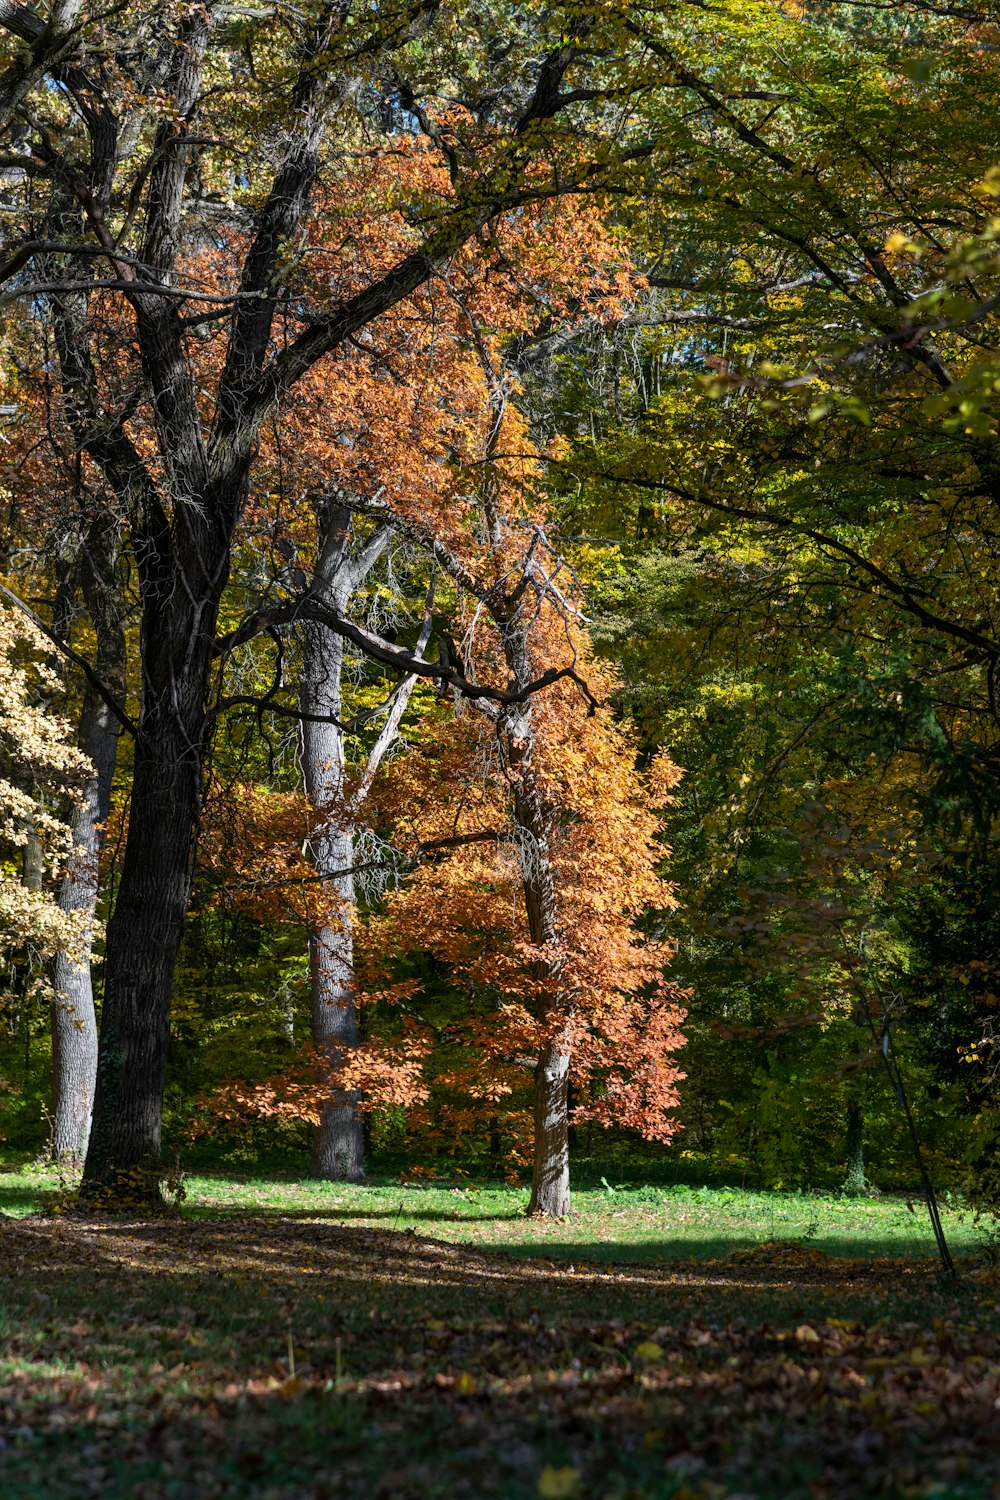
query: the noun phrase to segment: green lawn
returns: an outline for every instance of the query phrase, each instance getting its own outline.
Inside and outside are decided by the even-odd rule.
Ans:
[[[566,1221],[540,1222],[525,1217],[527,1194],[523,1190],[491,1185],[454,1187],[384,1181],[360,1187],[313,1182],[196,1174],[186,1179],[182,1213],[187,1217],[234,1213],[301,1214],[347,1225],[417,1231],[441,1239],[565,1259],[584,1254],[588,1259],[715,1258],[774,1239],[800,1240],[835,1256],[935,1255],[935,1248],[923,1200],[888,1196],[858,1200],[820,1194],[763,1192],[691,1187],[617,1187],[574,1191],[574,1211]],[[50,1172],[28,1169],[0,1176],[0,1211],[12,1214],[31,1212],[38,1204],[40,1195],[58,1190],[59,1178]],[[954,1254],[969,1254],[983,1242],[968,1212],[944,1207],[941,1214]]]

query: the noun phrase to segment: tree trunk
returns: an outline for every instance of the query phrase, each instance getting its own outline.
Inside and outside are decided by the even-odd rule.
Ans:
[[[302,759],[305,788],[316,820],[310,842],[313,865],[323,879],[324,921],[309,933],[313,1043],[330,1065],[330,1095],[324,1103],[314,1141],[312,1176],[331,1181],[362,1181],[365,1174],[365,1131],[357,1092],[339,1089],[334,1076],[346,1050],[356,1046],[358,1037],[354,971],[353,932],[356,889],[353,875],[355,822],[382,758],[395,739],[415,678],[404,679],[359,776],[348,782],[344,733],[339,722],[342,718],[343,639],[318,624],[305,625],[299,697],[302,721]],[[382,527],[355,551],[351,546],[352,510],[347,504],[319,506],[314,588],[321,599],[340,613],[346,613],[352,594],[363,585],[388,542],[389,532]],[[426,634],[421,634],[417,656],[426,644]]]
[[[569,1175],[568,1094],[569,1052],[557,1038],[543,1048],[535,1070],[534,1101],[534,1151],[532,1186],[529,1213],[549,1217],[566,1216],[571,1208]]]
[[[94,1115],[81,1192],[85,1198],[110,1198],[120,1202],[159,1201],[159,1157],[173,977],[188,906],[208,725],[208,707],[218,606],[227,578],[235,503],[220,524],[221,498],[206,492],[199,503],[183,510],[184,542],[171,556],[150,553],[143,579],[143,674],[141,711],[136,733],[128,829],[114,908],[108,924]]]
[[[856,1100],[850,1100],[847,1107],[846,1151],[847,1162],[845,1179],[842,1190],[847,1195],[862,1195],[868,1193],[870,1189],[865,1173],[863,1142],[864,1124],[864,1116],[861,1104]]]
[[[559,992],[561,948],[557,917],[557,895],[549,845],[551,814],[535,768],[535,736],[530,702],[505,710],[500,719],[513,790],[513,806],[529,932],[532,943],[545,952],[535,962],[540,977],[549,983],[550,992],[540,1021],[545,1031],[534,1073],[534,1128],[532,1189],[528,1212],[540,1216],[562,1216],[570,1212],[568,1082],[570,1055],[560,1024],[565,1008],[565,999]],[[517,620],[504,631],[505,656],[517,684],[524,687],[531,679],[531,664],[524,627]]]
[[[97,1068],[98,1038],[88,935],[83,965],[75,964],[59,953],[54,961],[53,978],[58,997],[51,1007],[53,1058],[52,1151],[54,1159],[79,1166],[85,1157],[89,1141]],[[89,683],[85,688],[79,730],[79,746],[94,766],[94,776],[84,789],[82,802],[75,808],[72,819],[73,855],[60,889],[59,905],[66,912],[84,910],[94,917],[98,891],[98,865],[105,821],[108,816],[121,725],[105,701]],[[97,676],[124,702],[126,690],[126,649],[115,575],[120,533],[111,510],[96,518],[85,539],[80,563],[83,593],[97,637]]]
[[[52,1153],[55,1160],[78,1166],[85,1157],[89,1140],[96,1078],[98,1043],[88,935],[84,964],[76,964],[60,952],[54,960],[53,979],[58,996],[51,1006],[53,1058]],[[65,912],[85,910],[93,917],[97,901],[98,867],[102,828],[108,814],[120,726],[102,699],[88,686],[82,707],[79,744],[95,766],[95,774],[85,787],[82,802],[75,808],[72,820],[73,850],[71,864],[60,887],[59,904]]]
[[[358,1033],[354,998],[353,919],[355,895],[353,874],[349,874],[354,862],[353,831],[347,824],[344,734],[336,724],[305,719],[302,726],[304,782],[317,822],[310,840],[313,865],[323,881],[326,917],[309,935],[313,1043],[334,1074],[345,1050],[357,1045]],[[311,1168],[313,1177],[334,1181],[361,1181],[364,1177],[364,1143],[357,1095],[337,1088],[331,1077],[330,1092],[316,1130]],[[340,717],[343,641],[319,625],[306,625],[299,701],[304,714]]]
[[[339,901],[331,902],[331,920],[310,933],[310,967],[312,979],[312,1023],[314,1043],[334,1072],[346,1049],[356,1046],[358,1038],[357,1016],[354,1001],[353,931],[353,892],[343,892],[343,885],[351,883],[349,879],[329,882],[330,895],[338,888]],[[314,1140],[311,1175],[324,1180],[359,1182],[365,1177],[363,1132],[357,1093],[333,1087],[322,1109]],[[324,838],[321,860],[324,867],[338,868],[332,861],[341,859],[348,867],[353,857],[353,839],[349,833]]]
[[[24,839],[21,876],[23,886],[29,891],[40,893],[43,889],[46,870],[43,847],[33,820],[29,818],[25,820],[23,827]],[[33,1006],[31,1002],[31,960],[29,955],[26,963],[17,969],[13,992],[19,996],[18,1017],[18,1036],[24,1045],[23,1061],[26,1074],[30,1065]]]
[[[201,764],[199,725],[187,736],[172,715],[156,714],[137,738],[128,834],[114,911],[109,923],[94,1116],[84,1176],[84,1196],[110,1191],[115,1198],[157,1198],[163,1096],[173,976],[188,905],[192,848],[198,813]]]

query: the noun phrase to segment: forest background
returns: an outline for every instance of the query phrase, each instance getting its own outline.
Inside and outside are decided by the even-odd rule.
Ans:
[[[5,1151],[83,1161],[91,1192],[156,1194],[164,1162],[283,1160],[335,1179],[377,1170],[530,1174],[536,1211],[565,1212],[572,1152],[592,1170],[638,1156],[643,1175],[779,1186],[913,1187],[907,1101],[935,1179],[996,1203],[997,1081],[997,290],[1000,178],[995,99],[996,18],[990,6],[811,4],[456,6],[138,7],[93,15],[72,0],[43,12],[0,5],[8,56],[0,79],[4,324],[3,905],[6,971],[1,1063]]]

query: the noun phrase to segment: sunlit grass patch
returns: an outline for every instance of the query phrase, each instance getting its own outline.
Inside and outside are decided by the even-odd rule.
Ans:
[[[185,1179],[181,1215],[191,1218],[228,1214],[305,1215],[343,1224],[429,1234],[439,1239],[565,1260],[584,1254],[595,1259],[717,1258],[737,1249],[779,1239],[802,1241],[834,1256],[933,1256],[936,1252],[923,1200],[888,1195],[863,1199],[828,1194],[750,1191],[741,1189],[616,1185],[574,1190],[572,1213],[565,1219],[546,1222],[526,1217],[527,1192],[498,1184],[405,1183],[381,1178],[359,1186],[268,1176],[246,1177],[223,1173],[194,1173]],[[58,1172],[34,1168],[0,1176],[0,1212],[28,1214],[61,1186]],[[970,1212],[957,1204],[941,1211],[954,1254],[975,1252],[984,1242]]]

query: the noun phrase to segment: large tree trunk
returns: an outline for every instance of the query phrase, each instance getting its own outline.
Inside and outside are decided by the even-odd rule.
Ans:
[[[198,813],[201,766],[200,725],[189,725],[188,735],[170,714],[156,713],[137,738],[128,834],[114,910],[109,924],[94,1117],[84,1176],[85,1196],[109,1189],[116,1198],[157,1198],[163,1096],[173,976],[188,905],[192,848]]]
[[[326,918],[309,933],[313,1043],[330,1068],[330,1094],[324,1104],[314,1140],[312,1175],[328,1181],[361,1181],[364,1176],[363,1131],[355,1094],[340,1090],[332,1080],[345,1049],[357,1045],[358,1033],[354,998],[353,917],[355,895],[353,874],[353,832],[346,821],[344,737],[337,724],[306,719],[303,723],[303,773],[307,794],[317,819],[310,841],[313,864],[322,881]],[[300,702],[304,714],[340,716],[343,641],[321,626],[308,625],[305,636]]]
[[[89,1141],[97,1066],[98,1041],[88,933],[84,963],[75,963],[62,953],[55,955],[53,978],[58,995],[51,1008],[53,1059],[52,1151],[54,1159],[76,1165],[83,1161]],[[84,696],[78,743],[94,764],[95,774],[87,784],[72,817],[73,857],[60,889],[59,904],[65,912],[86,910],[92,919],[97,901],[98,863],[103,825],[108,815],[117,748],[119,725],[104,701],[89,687]]]
[[[163,1096],[173,978],[188,906],[208,727],[208,709],[218,608],[227,577],[235,504],[225,508],[218,497],[210,494],[181,514],[185,535],[172,556],[151,557],[144,578],[142,701],[135,742],[128,829],[114,908],[108,924],[95,1105],[82,1189],[84,1197],[158,1200]]]

